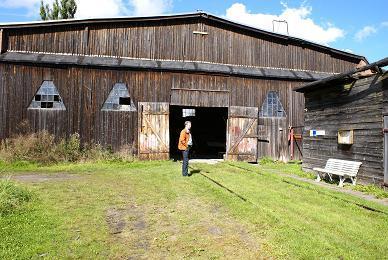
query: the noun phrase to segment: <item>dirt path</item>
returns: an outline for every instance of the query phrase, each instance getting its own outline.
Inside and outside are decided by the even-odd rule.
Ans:
[[[52,181],[63,181],[71,179],[76,179],[81,177],[81,176],[74,174],[64,173],[46,174],[29,172],[28,174],[21,174],[5,176],[0,176],[0,179],[9,179],[27,183],[43,182]]]
[[[113,207],[107,210],[105,216],[113,241],[127,245],[127,255],[118,255],[113,257],[132,259],[146,259],[150,258],[167,259],[173,254],[177,259],[210,257],[232,259],[253,259],[262,258],[261,241],[245,226],[237,221],[220,207],[213,203],[209,204],[194,197],[188,196],[172,205],[160,204],[139,205],[133,202],[121,208]]]

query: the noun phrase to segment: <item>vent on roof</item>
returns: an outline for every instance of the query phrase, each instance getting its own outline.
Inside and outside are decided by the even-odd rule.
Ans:
[[[104,111],[136,111],[136,108],[129,94],[128,88],[127,88],[126,84],[122,83],[116,83],[113,87],[101,110]]]
[[[43,81],[43,82],[38,90],[34,96],[28,108],[29,109],[40,109],[61,110],[66,110],[66,108],[58,91],[53,82],[54,81]]]

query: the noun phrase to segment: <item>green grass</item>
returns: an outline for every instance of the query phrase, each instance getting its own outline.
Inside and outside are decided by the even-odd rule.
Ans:
[[[332,259],[381,259],[388,251],[388,236],[382,235],[388,228],[388,209],[384,206],[276,174],[278,172],[304,176],[299,164],[285,164],[269,163],[259,166],[242,163],[223,163],[215,165],[192,165],[196,170],[190,178],[180,177],[180,163],[155,161],[157,162],[104,162],[71,164],[67,163],[41,167],[35,164],[3,165],[3,176],[26,174],[25,171],[41,176],[69,173],[70,178],[40,182],[24,182],[19,185],[30,191],[35,198],[24,204],[23,209],[0,217],[0,259],[21,259],[43,257],[50,259],[63,258],[111,259],[128,257],[157,259],[162,258],[176,259],[189,258],[217,259],[221,258],[240,259],[254,259],[266,257],[297,259],[323,258]],[[221,187],[208,179],[204,175],[230,190]]]
[[[373,195],[378,198],[382,199],[384,198],[388,198],[388,192],[384,190],[384,189],[374,185],[366,185],[358,184],[355,186],[350,186],[353,190],[360,191],[369,194]]]
[[[28,190],[25,189],[6,179],[2,181],[0,178],[0,216],[4,216],[12,213],[16,211],[21,209],[25,203],[31,199],[31,195]]]

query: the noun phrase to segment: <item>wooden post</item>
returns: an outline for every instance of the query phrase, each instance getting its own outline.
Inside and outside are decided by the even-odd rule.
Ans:
[[[1,54],[7,51],[6,37],[4,29],[0,29],[0,54]]]
[[[290,135],[290,148],[291,152],[290,159],[293,160],[294,158],[294,128],[291,127],[289,135]]]

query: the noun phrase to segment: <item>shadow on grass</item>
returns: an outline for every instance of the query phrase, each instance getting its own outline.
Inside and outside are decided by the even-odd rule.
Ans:
[[[192,169],[194,170],[190,170],[189,175],[189,176],[193,176],[192,175],[201,173],[201,170],[197,169]]]

